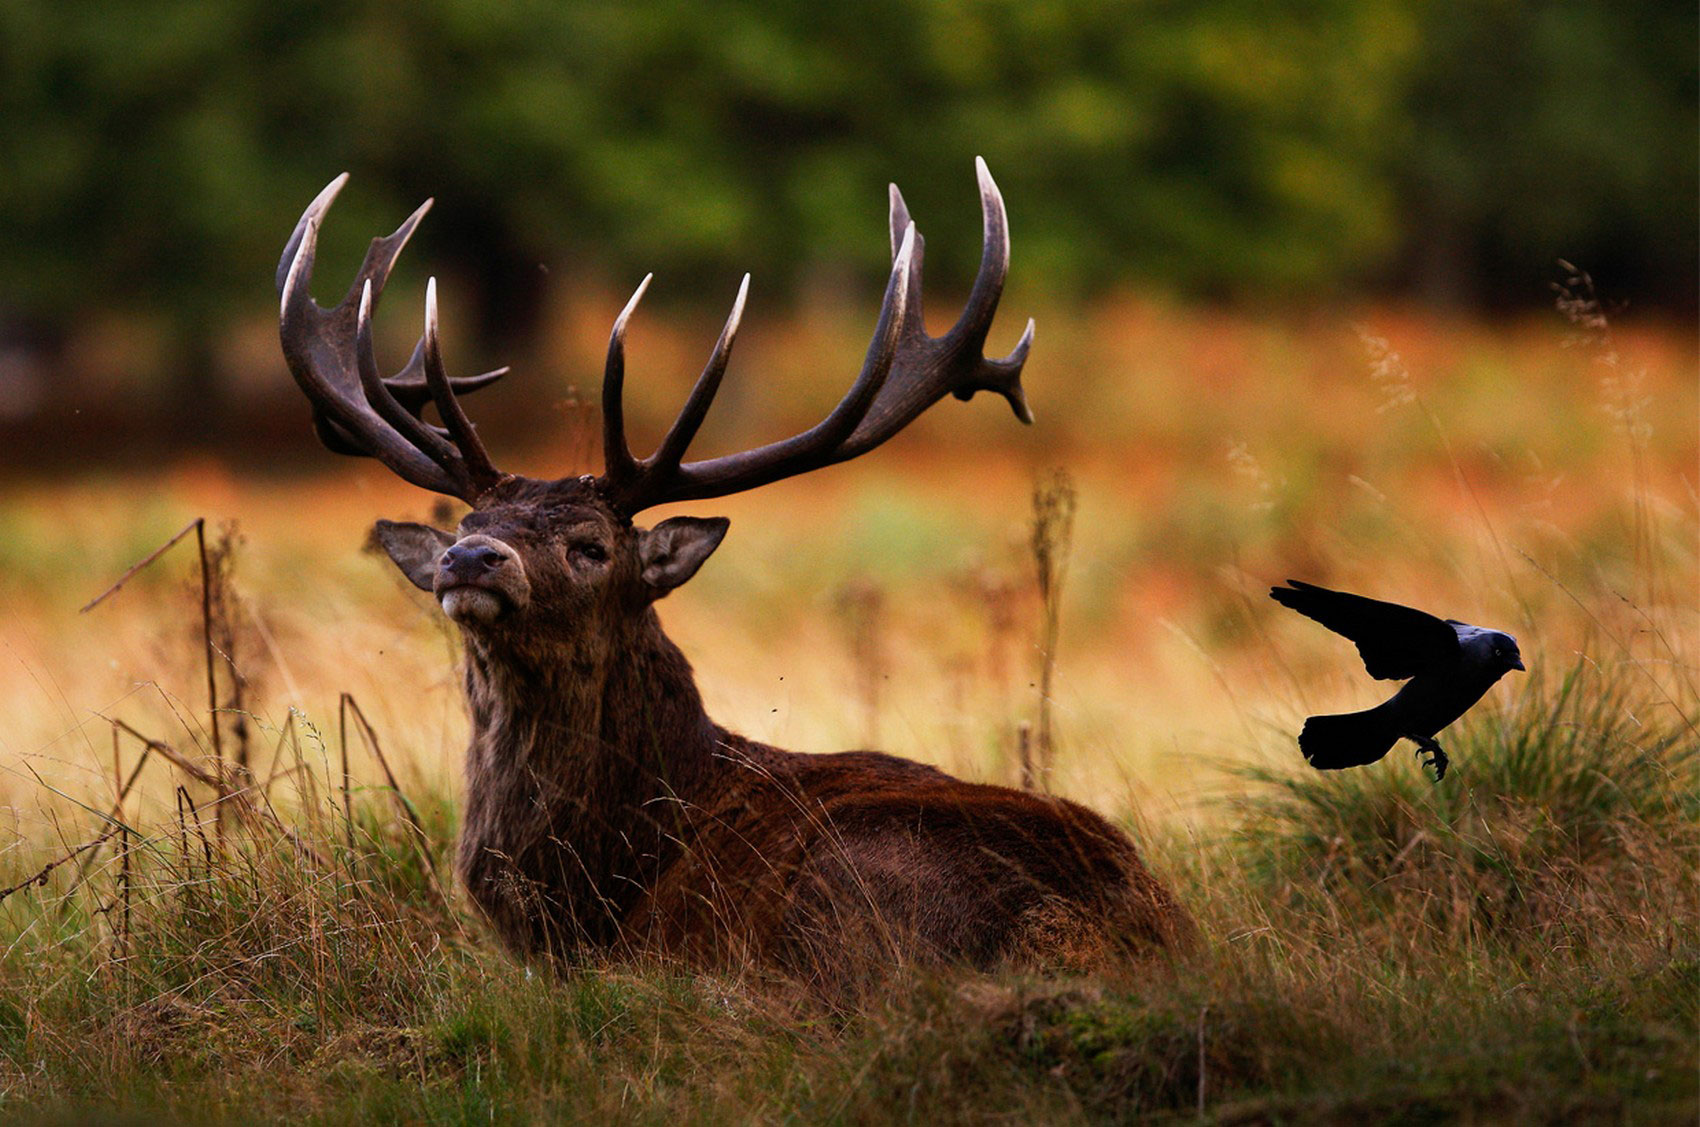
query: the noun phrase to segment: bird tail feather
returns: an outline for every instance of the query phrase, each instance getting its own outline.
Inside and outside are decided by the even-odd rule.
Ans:
[[[1319,715],[1308,718],[1299,737],[1300,749],[1311,766],[1324,771],[1370,764],[1383,758],[1400,736],[1380,708],[1347,714]]]

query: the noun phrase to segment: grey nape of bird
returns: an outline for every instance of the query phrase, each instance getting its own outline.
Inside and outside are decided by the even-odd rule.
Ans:
[[[1444,775],[1450,760],[1434,737],[1473,706],[1506,672],[1525,669],[1515,637],[1507,633],[1440,618],[1415,609],[1293,580],[1286,587],[1272,587],[1270,597],[1355,642],[1369,674],[1380,680],[1409,680],[1392,697],[1372,709],[1348,714],[1311,716],[1299,736],[1299,747],[1312,767],[1328,770],[1371,764],[1383,758],[1400,738],[1411,739],[1435,770],[1437,784]]]

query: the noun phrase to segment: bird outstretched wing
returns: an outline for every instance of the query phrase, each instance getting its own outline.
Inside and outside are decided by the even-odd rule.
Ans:
[[[1461,657],[1457,633],[1447,621],[1413,608],[1324,588],[1296,580],[1288,580],[1289,586],[1272,588],[1270,597],[1355,642],[1370,676],[1390,680],[1407,679],[1421,672],[1455,667]]]

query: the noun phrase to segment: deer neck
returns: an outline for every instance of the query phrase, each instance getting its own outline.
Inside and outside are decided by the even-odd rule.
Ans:
[[[476,742],[497,755],[492,762],[475,761],[472,767],[493,770],[514,766],[538,769],[582,765],[586,759],[612,759],[656,772],[692,774],[712,743],[712,725],[704,712],[691,667],[678,647],[666,636],[652,607],[628,630],[587,632],[586,636],[541,645],[496,647],[469,637],[466,652],[466,688]]]
[[[467,887],[511,945],[522,948],[605,939],[616,935],[618,918],[673,854],[681,815],[712,787],[717,765],[714,748],[723,734],[706,715],[688,662],[649,608],[629,630],[532,650],[498,649],[469,636],[466,654],[466,685],[472,723],[460,864]],[[502,890],[516,884],[547,890],[545,907],[520,911]]]

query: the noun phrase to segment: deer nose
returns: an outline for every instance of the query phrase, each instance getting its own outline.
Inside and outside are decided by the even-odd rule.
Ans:
[[[444,552],[439,561],[439,578],[451,584],[474,581],[498,569],[507,559],[506,553],[489,544],[454,544]]]

